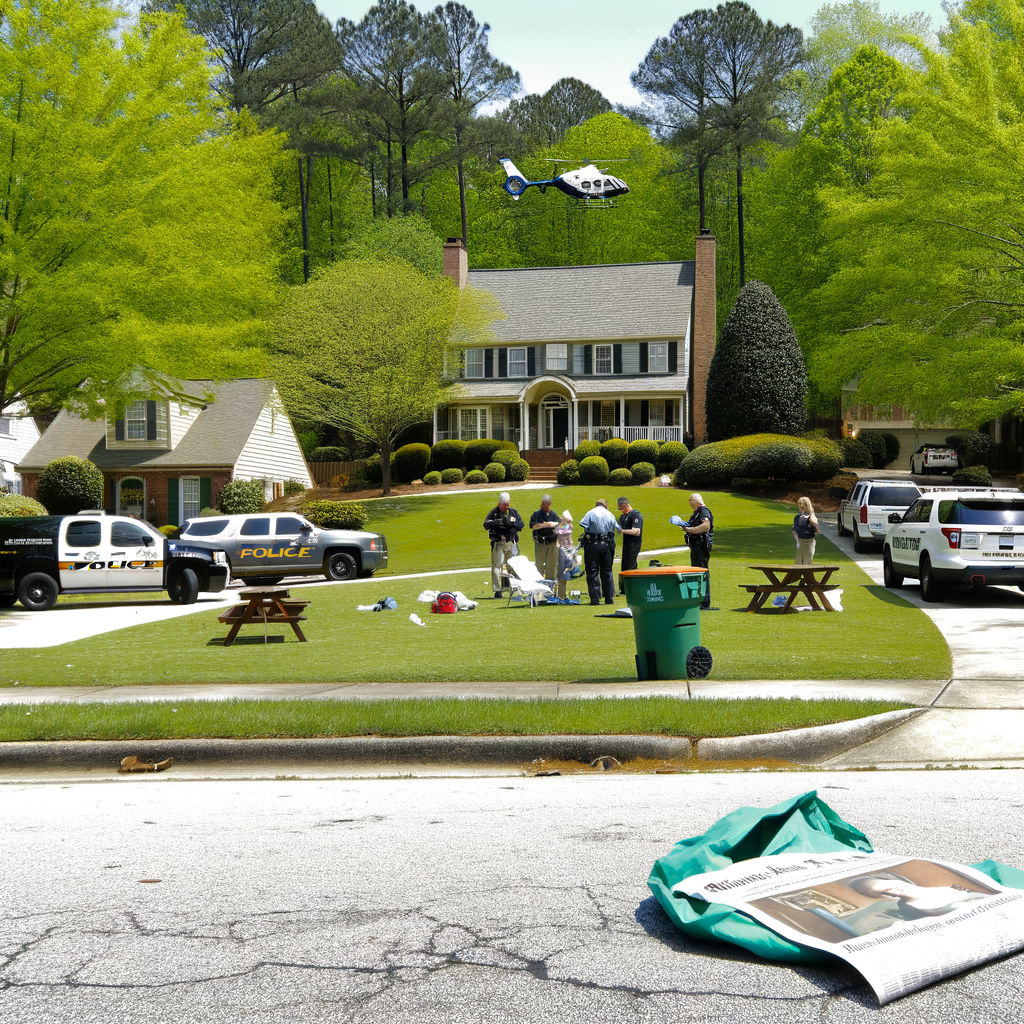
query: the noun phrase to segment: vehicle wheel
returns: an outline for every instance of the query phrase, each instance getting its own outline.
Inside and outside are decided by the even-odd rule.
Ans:
[[[865,553],[867,546],[867,542],[862,539],[856,526],[855,525],[852,531],[853,539],[853,547],[855,552],[860,553]]]
[[[199,592],[198,577],[192,569],[185,568],[178,571],[172,579],[168,586],[168,596],[172,602],[188,605],[195,603]]]
[[[13,606],[17,602],[18,598],[17,592],[10,593],[0,594],[0,608],[9,607]]]
[[[53,607],[59,595],[59,588],[57,582],[47,573],[37,572],[28,574],[22,579],[18,589],[18,598],[23,606],[28,610],[35,611],[44,611]]]
[[[340,581],[355,579],[358,573],[355,560],[351,555],[342,552],[333,554],[328,560],[325,571],[325,575],[328,579]]]
[[[837,535],[841,537],[846,536],[848,531],[845,528],[842,515],[841,514],[837,516]]]
[[[889,589],[898,589],[902,587],[904,583],[904,576],[895,570],[892,562],[890,550],[886,548],[883,554],[883,578],[885,587]]]
[[[711,670],[713,658],[709,650],[702,646],[696,646],[689,651],[686,657],[686,669],[688,678],[699,679],[707,678]]]
[[[926,553],[921,559],[920,566],[920,582],[922,599],[927,602],[932,603],[942,600],[944,593],[944,587],[934,577],[929,557]]]

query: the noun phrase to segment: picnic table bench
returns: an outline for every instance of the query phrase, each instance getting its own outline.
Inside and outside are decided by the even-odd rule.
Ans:
[[[759,611],[772,594],[787,594],[787,600],[780,610],[784,613],[790,611],[797,595],[803,593],[813,610],[835,611],[826,594],[837,589],[839,585],[827,583],[829,579],[840,567],[836,565],[750,565],[749,569],[762,572],[770,582],[754,584],[740,584],[751,596],[747,609],[748,614]]]
[[[301,643],[307,641],[298,624],[308,617],[301,612],[312,602],[308,600],[291,600],[289,589],[280,587],[254,587],[240,589],[239,596],[246,599],[246,603],[234,605],[219,615],[218,621],[232,626],[223,644],[228,647],[234,640],[243,625],[264,624],[264,643],[268,640],[267,627],[271,624],[289,624]]]

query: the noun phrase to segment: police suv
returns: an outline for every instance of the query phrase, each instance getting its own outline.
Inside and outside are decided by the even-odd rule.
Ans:
[[[78,515],[0,518],[0,607],[10,607],[18,600],[27,610],[42,611],[52,607],[61,593],[122,593],[166,591],[172,602],[194,604],[199,592],[220,592],[227,586],[228,566],[224,551],[210,551],[168,540],[162,533],[141,520],[95,512],[83,512]]]
[[[902,516],[891,515],[883,549],[884,583],[890,589],[902,587],[905,576],[920,579],[922,599],[929,602],[942,600],[946,585],[1015,585],[1024,591],[1024,493],[1011,489],[989,488],[943,488],[925,491]]]
[[[318,574],[333,580],[347,580],[385,568],[388,562],[386,538],[379,534],[361,531],[320,529],[296,513],[264,513],[250,515],[228,515],[187,520],[180,532],[180,537],[187,545],[226,552],[232,576],[254,582],[273,584],[286,576]]]

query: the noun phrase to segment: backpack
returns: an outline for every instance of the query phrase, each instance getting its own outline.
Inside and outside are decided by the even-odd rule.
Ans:
[[[432,604],[432,612],[436,614],[442,614],[455,613],[459,610],[457,600],[452,592],[440,592]]]

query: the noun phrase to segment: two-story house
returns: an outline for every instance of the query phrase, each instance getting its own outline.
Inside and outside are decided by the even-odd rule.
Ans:
[[[449,239],[444,248],[444,272],[458,284],[487,290],[495,297],[507,318],[493,325],[497,344],[467,348],[457,401],[435,410],[434,437],[468,440],[487,437],[515,441],[523,451],[562,450],[585,440],[625,439],[680,440],[688,433],[703,441],[706,379],[715,341],[715,238],[706,234],[697,238],[695,260],[654,263],[469,271],[462,239]]]
[[[223,381],[183,381],[181,391],[194,399],[169,398],[134,402],[101,420],[91,421],[64,410],[19,463],[25,493],[35,497],[40,471],[55,458],[72,454],[91,461],[103,472],[108,512],[119,514],[136,514],[156,523],[177,525],[215,503],[223,486],[231,479],[265,479],[267,500],[282,494],[284,480],[295,479],[305,487],[313,486],[308,467],[273,381],[253,379]]]
[[[39,439],[40,433],[34,419],[30,416],[24,403],[16,403],[5,410],[6,415],[0,417],[0,487],[6,488],[10,493],[20,494],[22,490],[22,480],[15,467]]]

